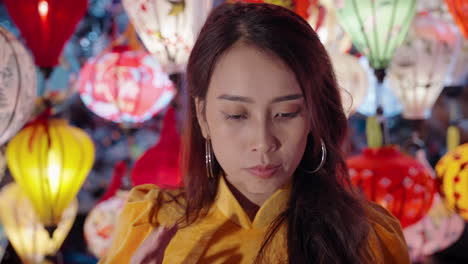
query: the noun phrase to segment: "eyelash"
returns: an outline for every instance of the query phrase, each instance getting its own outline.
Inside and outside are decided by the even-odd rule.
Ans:
[[[300,110],[297,110],[299,111],[288,113],[279,113],[275,114],[275,118],[280,118],[291,119],[296,117],[300,112]],[[244,114],[236,115],[231,115],[225,114],[225,119],[228,120],[240,121],[246,119],[248,115]]]

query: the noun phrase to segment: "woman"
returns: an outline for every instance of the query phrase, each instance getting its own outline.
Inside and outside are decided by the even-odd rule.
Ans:
[[[139,186],[132,190],[129,200],[121,215],[112,247],[101,263],[340,263],[410,263],[399,222],[381,207],[366,202],[352,191],[341,149],[347,132],[347,121],[341,105],[340,95],[327,53],[309,24],[288,9],[266,4],[224,4],[213,10],[201,32],[190,56],[187,71],[188,98],[182,160],[185,186],[182,190],[163,191],[152,185]]]

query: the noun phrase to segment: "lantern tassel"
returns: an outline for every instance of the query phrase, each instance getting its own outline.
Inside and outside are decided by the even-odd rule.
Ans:
[[[457,126],[453,125],[450,125],[447,130],[447,151],[451,151],[457,147],[460,143],[460,132]]]
[[[370,116],[369,118],[368,116],[366,123],[366,127],[367,143],[370,148],[378,148],[382,146],[383,144],[383,139],[382,132],[380,124],[380,122],[377,116]]]

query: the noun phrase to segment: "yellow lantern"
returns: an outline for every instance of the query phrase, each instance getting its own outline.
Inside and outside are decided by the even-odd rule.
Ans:
[[[89,136],[81,129],[68,125],[65,120],[53,119],[34,122],[19,132],[9,143],[6,151],[7,163],[12,175],[16,181],[29,197],[42,223],[47,227],[53,228],[60,221],[62,213],[76,195],[89,172],[94,161],[94,145]]]
[[[30,264],[42,263],[47,255],[51,256],[55,255],[65,239],[72,226],[78,210],[78,204],[76,199],[72,202],[64,212],[63,216],[51,238],[36,214],[29,199],[21,188],[15,183],[11,183],[2,188],[0,192],[0,219],[3,225],[6,234],[10,242],[21,259],[23,263]]]
[[[468,220],[468,142],[456,148],[445,155],[441,159],[437,164],[435,169],[440,183],[440,191],[448,207],[456,212],[466,220]]]

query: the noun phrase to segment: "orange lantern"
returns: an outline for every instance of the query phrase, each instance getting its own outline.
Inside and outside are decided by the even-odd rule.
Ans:
[[[412,158],[400,152],[398,148],[393,146],[378,148],[366,148],[361,155],[352,157],[347,160],[350,176],[353,184],[362,190],[368,199],[385,207],[394,215],[399,219],[403,228],[417,222],[425,216],[431,207],[436,188],[436,184],[430,172],[423,164]]]
[[[449,10],[452,14],[456,22],[466,38],[468,39],[468,1],[464,0],[445,0]]]

